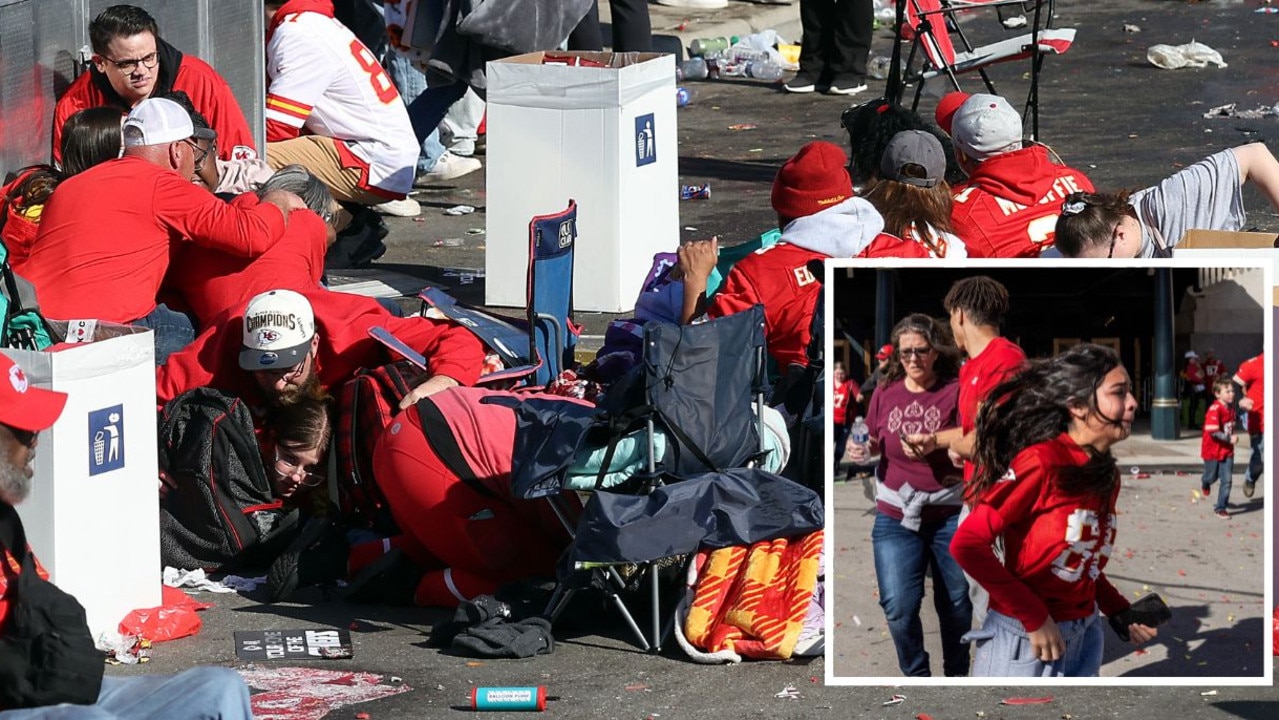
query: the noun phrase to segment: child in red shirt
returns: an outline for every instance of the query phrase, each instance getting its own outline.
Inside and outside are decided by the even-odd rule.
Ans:
[[[1201,456],[1204,461],[1204,471],[1202,479],[1202,495],[1206,500],[1210,495],[1212,482],[1220,481],[1217,500],[1214,511],[1218,518],[1229,519],[1227,506],[1232,483],[1235,414],[1232,408],[1235,394],[1232,381],[1228,378],[1218,375],[1213,382],[1213,392],[1215,400],[1204,415]]]

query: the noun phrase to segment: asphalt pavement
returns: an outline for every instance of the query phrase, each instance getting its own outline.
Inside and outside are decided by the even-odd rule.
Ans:
[[[300,708],[366,681],[394,695],[331,710],[329,718],[431,718],[458,715],[471,688],[481,685],[544,685],[556,697],[547,712],[571,718],[968,718],[1274,718],[1279,712],[1279,693],[1269,687],[1243,687],[1195,678],[1253,675],[1269,658],[1269,614],[1261,601],[1264,491],[1226,523],[1189,501],[1192,466],[1180,452],[1154,448],[1146,465],[1166,475],[1129,482],[1119,505],[1126,512],[1112,573],[1126,593],[1156,587],[1187,611],[1144,657],[1108,648],[1107,673],[1138,685],[1153,676],[1177,679],[1168,687],[896,687],[864,551],[865,502],[859,485],[839,485],[830,504],[837,526],[832,621],[841,624],[832,640],[836,671],[881,676],[858,688],[824,686],[822,661],[698,667],[675,652],[652,656],[635,651],[619,622],[584,618],[576,631],[561,629],[553,655],[518,661],[477,661],[425,647],[428,628],[448,614],[426,610],[351,606],[309,593],[297,603],[265,605],[260,591],[240,596],[199,596],[215,606],[203,613],[204,629],[194,637],[157,645],[148,665],[111,668],[110,673],[171,672],[199,664],[240,665],[233,654],[233,631],[308,628],[353,628],[354,658],[299,663],[337,676],[284,679],[276,717],[307,717]],[[1143,187],[1214,151],[1249,141],[1273,140],[1275,117],[1204,119],[1207,109],[1233,102],[1242,110],[1279,102],[1279,16],[1255,14],[1259,2],[1119,0],[1104,3],[1058,3],[1058,25],[1078,27],[1080,36],[1067,56],[1047,59],[1041,90],[1041,138],[1102,188]],[[878,86],[854,98],[783,94],[776,85],[745,80],[697,83],[699,98],[678,114],[681,182],[713,185],[713,199],[681,202],[680,226],[685,237],[719,236],[732,244],[774,227],[768,194],[776,169],[804,143],[819,138],[847,146],[837,117],[851,103],[873,98]],[[464,300],[482,303],[486,213],[485,180],[482,172],[418,193],[424,212],[418,219],[390,219],[389,251],[372,270],[341,274],[346,281],[381,277],[406,290],[425,281],[443,286]],[[694,37],[717,34],[730,21],[747,23],[768,13],[797,14],[797,6],[732,2],[723,12],[651,7],[655,32]],[[1230,67],[1162,71],[1144,61],[1147,46],[1193,39],[1220,50]],[[1279,230],[1279,216],[1253,192],[1247,193],[1250,222],[1256,229]],[[1001,91],[1013,98],[1025,92],[1024,65],[991,73]],[[602,334],[608,314],[582,313],[588,336]],[[1047,705],[1001,705],[1007,698],[1052,696]],[[883,30],[875,35],[873,53],[887,54],[892,39]],[[457,204],[474,205],[477,213],[454,217],[441,211]],[[920,110],[930,115],[940,88],[926,95]],[[845,639],[851,613],[864,623]],[[257,663],[260,670],[279,671],[276,661]],[[463,239],[460,247],[442,246],[450,237]],[[776,697],[790,686],[797,698]],[[529,182],[537,182],[537,168],[528,168]]]

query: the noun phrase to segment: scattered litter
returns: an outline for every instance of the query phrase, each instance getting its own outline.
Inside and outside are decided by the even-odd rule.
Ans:
[[[1235,618],[1236,617],[1232,614],[1228,614],[1227,618],[1228,622],[1234,622]]]
[[[889,700],[882,703],[882,706],[889,706],[899,704],[903,702],[907,699],[905,695],[895,694]]]
[[[1210,696],[1218,696],[1218,690],[1210,690],[1206,691],[1200,693],[1200,695],[1205,697]]]
[[[1147,49],[1147,60],[1161,69],[1178,69],[1184,67],[1198,68],[1205,67],[1210,63],[1222,68],[1228,67],[1220,53],[1208,46],[1193,40],[1189,43],[1176,46],[1161,44],[1154,45]]]
[[[1046,696],[1035,698],[1024,697],[1006,698],[1000,702],[1001,705],[1018,705],[1047,704],[1053,702],[1053,696]]]
[[[744,123],[740,124],[736,124],[728,126],[727,130],[733,131],[737,131],[752,130],[757,128],[757,125],[749,123]]]
[[[682,185],[680,189],[680,200],[711,199],[711,188],[709,183],[700,185]]]
[[[476,661],[468,661],[466,664],[467,667],[479,667],[484,665],[484,662]]]
[[[420,216],[412,218],[412,221],[416,223],[425,223],[426,219]]]
[[[461,238],[446,238],[434,242],[432,246],[437,248],[446,247],[459,247],[463,245],[463,242]]]
[[[916,715],[916,720],[933,720],[929,714],[921,713]]]
[[[1133,33],[1133,34],[1141,32],[1141,28],[1139,26],[1132,24],[1123,24],[1123,31],[1126,33]]]
[[[1021,28],[1027,26],[1028,22],[1027,18],[1023,15],[1019,15],[1004,19],[1002,24],[1009,29]]]
[[[790,685],[788,684],[779,692],[774,695],[775,698],[784,699],[800,699],[802,696],[794,685]]]
[[[470,214],[475,212],[476,208],[468,205],[456,205],[443,211],[443,214],[453,216],[458,216]]]
[[[647,685],[640,683],[634,683],[624,686],[624,690],[632,692],[643,691],[650,689]]]
[[[397,684],[403,682],[403,680],[401,677],[393,675],[389,677],[389,682],[393,684]]]
[[[689,231],[696,231],[699,229],[693,226],[685,226],[682,230]]]
[[[1279,8],[1272,6],[1266,6],[1257,9],[1253,12],[1263,14],[1272,14],[1279,13]]]
[[[208,579],[203,569],[189,570],[183,570],[167,566],[162,573],[162,583],[170,587],[187,588],[198,591],[206,591],[218,593],[232,593],[236,590],[222,583]]]
[[[861,622],[860,618],[856,615],[854,615],[853,618],[855,625],[860,627],[862,623]]]
[[[1259,106],[1253,110],[1237,110],[1237,103],[1230,103],[1212,108],[1203,114],[1205,119],[1220,118],[1257,119],[1275,116],[1279,111],[1272,107]]]
[[[96,647],[106,653],[106,661],[112,665],[145,663],[149,661],[152,644],[149,640],[135,635],[126,635],[110,632],[104,632],[97,640]]]
[[[369,712],[360,712],[355,715],[356,720],[369,720],[370,716]]]
[[[471,228],[466,231],[466,235],[480,235],[485,233],[485,230],[481,228]]]

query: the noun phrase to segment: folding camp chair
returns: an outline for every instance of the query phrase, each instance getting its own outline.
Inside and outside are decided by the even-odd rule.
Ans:
[[[976,71],[989,93],[998,94],[985,69],[999,63],[1030,59],[1030,87],[1027,98],[1025,115],[1031,117],[1031,138],[1038,136],[1038,84],[1044,56],[1064,54],[1070,47],[1077,32],[1072,28],[1053,28],[1054,0],[897,0],[899,30],[895,43],[886,98],[899,105],[905,84],[917,83],[912,109],[918,106],[925,81],[944,75],[957,91],[961,89],[958,76]],[[1007,20],[1023,13],[1032,14],[1028,33],[975,45],[958,22],[960,12],[993,10],[1003,32]],[[905,62],[901,61],[903,40],[911,40],[910,50]],[[912,69],[918,55],[922,55],[920,68]]]
[[[523,320],[504,317],[462,304],[442,290],[428,286],[419,293],[424,316],[430,309],[466,327],[501,359],[504,369],[481,376],[479,383],[485,385],[546,386],[574,362],[574,351],[581,329],[572,321],[572,288],[576,235],[576,202],[570,199],[568,207],[561,212],[532,218],[529,227],[529,260],[526,285],[527,313]],[[384,328],[371,328],[369,335],[409,361],[424,364],[425,358],[395,340]]]
[[[625,495],[598,487],[588,500],[583,516],[609,512],[620,505],[642,503],[664,491],[667,481],[749,465],[762,453],[763,423],[759,409],[763,401],[764,333],[762,305],[746,311],[693,326],[651,322],[644,326],[644,351],[638,379],[643,385],[635,406],[609,410],[614,422],[614,438],[637,423],[643,425],[648,446],[648,467],[626,484],[639,494]],[[612,525],[586,522],[574,526],[552,501],[578,549],[583,545],[623,545],[628,549],[617,562],[640,565],[648,575],[652,603],[648,633],[641,629],[619,594],[627,586],[612,563],[589,563],[575,568],[591,572],[645,650],[658,651],[671,626],[662,627],[657,568],[651,562],[681,554],[670,544],[681,528],[667,525],[666,532],[635,533],[633,538],[596,537],[616,532]],[[552,621],[559,617],[577,590],[561,582],[546,610]],[[693,509],[685,509],[675,522],[687,526],[706,521]],[[667,435],[667,454],[656,459],[655,434],[659,429]],[[653,508],[671,511],[674,506],[658,500]],[[607,470],[613,454],[611,445],[603,463]]]

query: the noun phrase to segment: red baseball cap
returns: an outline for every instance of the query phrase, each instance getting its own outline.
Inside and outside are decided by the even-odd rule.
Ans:
[[[48,428],[58,419],[66,403],[67,394],[30,386],[25,372],[8,356],[0,355],[0,423],[22,430],[37,432]]]
[[[952,134],[952,124],[954,116],[961,105],[970,98],[970,94],[960,91],[953,91],[944,96],[939,102],[935,111],[935,120],[937,125],[948,134]]]
[[[886,344],[881,347],[876,355],[876,358],[881,360],[886,359],[892,355],[894,349],[892,343]]]

